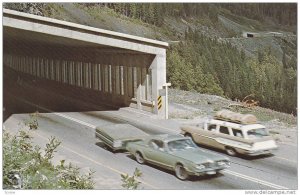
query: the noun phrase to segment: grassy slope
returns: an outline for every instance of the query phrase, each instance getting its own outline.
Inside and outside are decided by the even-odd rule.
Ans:
[[[48,5],[51,7],[51,11],[46,14],[49,17],[81,24],[95,27],[119,32],[149,38],[163,40],[173,40],[173,34],[169,32],[169,29],[155,27],[155,26],[144,23],[138,20],[132,19],[118,14],[114,12],[110,9],[103,7],[84,7],[81,5],[75,4],[66,3],[62,4],[54,4]]]
[[[271,48],[273,53],[280,62],[283,54],[282,47],[282,40],[277,38],[272,37],[249,39],[240,38],[243,31],[258,32],[264,32],[281,30],[280,28],[270,24],[261,24],[260,22],[231,14],[227,10],[223,10],[220,15],[218,24],[213,24],[209,18],[180,18],[166,18],[162,27],[158,27],[144,23],[139,20],[126,17],[116,13],[110,9],[103,7],[86,7],[78,4],[65,3],[61,4],[50,4],[52,12],[47,16],[91,26],[119,32],[149,38],[166,41],[169,42],[181,40],[183,38],[185,31],[188,27],[201,32],[208,36],[220,38],[233,44],[239,49],[245,49],[247,56],[256,56],[258,49]],[[291,43],[295,42],[296,37],[291,39]],[[240,37],[237,39],[232,39],[232,37]],[[286,33],[288,32],[280,31]]]

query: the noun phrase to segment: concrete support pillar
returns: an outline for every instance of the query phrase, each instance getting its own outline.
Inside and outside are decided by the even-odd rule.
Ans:
[[[109,88],[108,85],[109,87],[108,79],[109,81],[108,76],[108,65],[106,64],[104,64],[103,69],[103,79],[104,83],[103,81],[104,85],[104,92],[108,92],[109,91],[108,88]]]
[[[141,101],[142,97],[140,96],[142,96],[142,92],[141,77],[141,68],[139,67],[135,67],[136,69],[136,85],[134,86],[137,86],[136,95],[137,103],[137,107],[140,111],[142,108]]]
[[[128,67],[127,70],[127,90],[128,94],[127,98],[128,96],[131,100],[132,97],[134,97],[134,89],[133,74],[133,67]]]
[[[141,98],[144,102],[146,99],[146,68],[142,67],[141,70]]]
[[[111,80],[112,84],[111,82],[112,88],[112,94],[115,94],[113,95],[117,94],[116,91],[116,82],[117,84],[116,79],[117,79],[116,74],[116,66],[114,65],[112,66],[111,67]]]
[[[124,94],[125,94],[124,85],[125,79],[124,70],[124,66],[121,66],[120,69],[120,79],[121,77],[120,83],[121,81],[120,86],[120,94],[125,97]]]
[[[105,68],[104,70],[104,64],[101,64],[100,67],[101,83],[101,91],[104,92],[105,90],[105,79],[104,74],[105,76],[104,72]]]
[[[102,85],[102,74],[101,69],[102,65],[101,64],[97,64],[97,78],[98,86],[98,90],[101,91],[103,90]]]
[[[125,98],[125,100],[128,96],[128,68],[129,67],[125,66],[123,68],[123,80],[124,78],[123,83],[123,88],[124,92],[123,94]]]
[[[88,88],[91,89],[92,89],[92,64],[90,61],[88,64],[88,81],[89,85]]]
[[[146,78],[146,99],[147,101],[151,101],[152,98],[151,93],[151,88],[150,90],[151,85],[150,84],[149,74],[147,71]]]
[[[159,115],[161,118],[165,118],[165,106],[163,105],[159,110],[158,107],[159,90],[164,88],[163,87],[163,86],[166,82],[166,51],[164,50],[165,51],[160,54],[156,55],[154,59],[151,64],[150,68],[152,73],[152,100],[154,103],[153,111],[154,113]],[[164,104],[168,103],[165,101],[165,97],[162,97],[162,104]]]
[[[114,72],[115,76],[115,94],[120,95],[120,74],[119,76],[120,70],[119,72],[120,66],[118,65],[116,66],[115,67],[115,74]]]
[[[108,91],[111,95],[112,93],[112,65],[108,65],[108,85],[109,83],[108,87]]]

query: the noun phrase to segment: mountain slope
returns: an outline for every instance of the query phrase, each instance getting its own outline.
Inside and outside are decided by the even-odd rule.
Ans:
[[[266,107],[290,113],[297,113],[297,38],[294,33],[297,26],[295,22],[297,13],[296,4],[239,4],[185,3],[158,4],[132,3],[91,3],[87,4],[81,3],[62,3],[58,4],[52,3],[48,4],[44,3],[11,3],[4,6],[9,8],[68,21],[143,37],[166,41],[170,43],[167,59],[167,76],[173,87],[187,90],[220,95],[228,98],[242,100],[245,96],[253,95],[260,105]],[[243,37],[247,32],[255,34],[253,38]]]
[[[229,11],[218,14],[218,23],[213,25],[211,21],[200,21],[202,18],[170,17],[165,17],[162,26],[158,27],[154,25],[148,24],[136,19],[131,18],[115,12],[111,9],[107,7],[98,5],[88,6],[81,4],[61,3],[63,4],[53,4],[49,6],[54,10],[60,10],[57,12],[50,12],[48,16],[73,22],[91,26],[139,36],[166,41],[172,43],[172,41],[178,41],[183,40],[186,30],[190,28],[191,29],[202,33],[208,36],[218,38],[224,41],[228,41],[239,49],[241,50],[245,50],[246,55],[255,56],[259,49],[270,48],[280,63],[283,55],[283,47],[290,47],[282,44],[282,41],[292,45],[296,45],[296,36],[291,32],[279,30],[276,25],[270,26],[261,22],[231,14],[228,14]],[[252,39],[242,37],[245,32],[261,33],[265,34],[260,37]],[[277,32],[281,34],[280,37],[270,36],[264,36],[268,32]],[[290,59],[292,54],[286,53],[287,57]]]

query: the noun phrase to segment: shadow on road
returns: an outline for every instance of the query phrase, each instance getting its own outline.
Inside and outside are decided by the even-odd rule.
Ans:
[[[117,110],[122,107],[126,106],[122,101],[119,105],[115,105],[111,102],[114,97],[110,94],[105,94],[95,90],[64,84],[66,83],[57,82],[50,80],[42,79],[30,76],[11,70],[4,65],[3,82],[3,121],[5,121],[10,115],[20,113],[33,113],[37,111],[41,113],[58,112],[75,112],[96,111]]]

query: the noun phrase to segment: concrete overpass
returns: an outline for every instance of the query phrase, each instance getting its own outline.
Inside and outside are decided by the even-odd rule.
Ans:
[[[59,85],[63,85],[66,90],[83,89],[99,98],[99,102],[104,102],[121,107],[129,106],[138,109],[155,113],[162,117],[166,116],[163,104],[167,104],[165,97],[159,97],[159,90],[162,89],[166,82],[166,50],[168,47],[168,43],[110,31],[64,21],[29,14],[6,9],[3,9],[3,48],[4,66],[22,77],[33,77],[38,81],[47,81]]]

